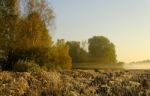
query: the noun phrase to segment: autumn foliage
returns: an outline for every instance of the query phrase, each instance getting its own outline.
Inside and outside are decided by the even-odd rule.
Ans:
[[[54,19],[55,16],[54,16],[52,8],[51,8],[46,4],[46,0],[41,0],[41,2],[37,2],[37,0],[25,0],[23,1],[21,6],[26,7],[23,11],[23,13],[16,13],[15,10],[20,10],[20,7],[16,7],[16,6],[20,6],[18,2],[21,0],[4,0],[4,1],[1,6],[5,6],[7,8],[0,7],[0,22],[2,26],[0,26],[0,38],[1,42],[0,45],[1,49],[5,51],[6,53],[7,61],[4,67],[3,66],[3,70],[13,70],[20,69],[15,67],[21,67],[18,63],[19,60],[26,62],[34,61],[38,66],[42,67],[46,67],[46,69],[57,68],[58,65],[60,69],[70,69],[71,67],[71,59],[68,53],[68,47],[65,43],[65,41],[61,42],[59,42],[56,44],[53,43],[52,38],[50,34],[51,33]],[[27,63],[22,63],[25,64]]]

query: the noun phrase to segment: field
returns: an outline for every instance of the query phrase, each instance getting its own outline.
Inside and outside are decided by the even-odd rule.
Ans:
[[[26,72],[21,72],[23,73],[15,72],[0,72],[0,96],[150,96],[150,70],[109,70],[111,69],[103,70],[97,70],[99,69],[93,70],[81,70],[73,69],[75,70],[65,71],[45,72],[46,71],[38,72],[30,72],[32,73]]]
[[[73,63],[73,68],[76,69],[109,69],[107,68],[116,69],[123,69],[123,65],[119,64],[114,65],[116,64],[106,64],[92,63],[75,63],[74,65]]]

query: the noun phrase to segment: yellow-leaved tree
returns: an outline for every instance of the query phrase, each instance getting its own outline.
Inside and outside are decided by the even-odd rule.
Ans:
[[[52,47],[52,49],[50,53],[52,57],[52,59],[51,57],[52,64],[57,65],[53,67],[55,67],[63,69],[71,69],[72,65],[72,60],[69,54],[69,47],[63,39],[59,39],[61,40],[58,40],[56,44]]]

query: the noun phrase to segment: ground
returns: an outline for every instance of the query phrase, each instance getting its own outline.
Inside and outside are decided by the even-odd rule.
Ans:
[[[110,70],[76,70],[64,71],[44,72],[46,71],[38,72],[21,72],[23,73],[15,72],[0,72],[0,96],[52,96],[150,96],[150,70],[112,70],[108,69]]]

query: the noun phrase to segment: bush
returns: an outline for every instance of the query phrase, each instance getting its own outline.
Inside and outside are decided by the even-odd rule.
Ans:
[[[9,52],[6,64],[6,68],[4,68],[2,69],[9,70],[13,70],[14,68],[14,64],[17,64],[15,63],[20,62],[20,60],[25,61],[33,61],[31,60],[36,61],[34,62],[40,66],[43,66],[48,63],[50,62],[51,54],[48,52],[50,52],[50,48],[38,47],[31,47],[33,48],[28,48],[27,50],[26,48],[11,50],[13,51]]]
[[[29,61],[19,60],[14,66],[14,71],[21,72],[39,72],[43,70],[33,61]]]
[[[42,67],[40,68],[49,71],[49,70],[62,69],[70,69],[72,65],[71,62],[71,57],[69,55],[69,49],[65,42],[60,42],[50,48],[32,47],[34,48],[24,49],[20,49],[16,50],[12,53],[9,54],[6,65],[6,70],[22,71],[30,71],[30,69],[40,67]],[[31,67],[33,68],[28,68]]]
[[[55,63],[50,62],[48,63],[47,63],[43,66],[41,68],[46,71],[52,71],[59,70],[59,69]]]
[[[56,44],[51,47],[47,48],[43,47],[36,47],[28,48],[16,49],[13,51],[12,51],[9,53],[6,65],[6,70],[23,71],[28,71],[29,67],[37,67],[37,66],[49,71],[49,70],[62,69],[71,69],[72,66],[71,61],[71,57],[69,55],[69,46],[63,41],[58,41]],[[31,63],[33,64],[30,64]]]

